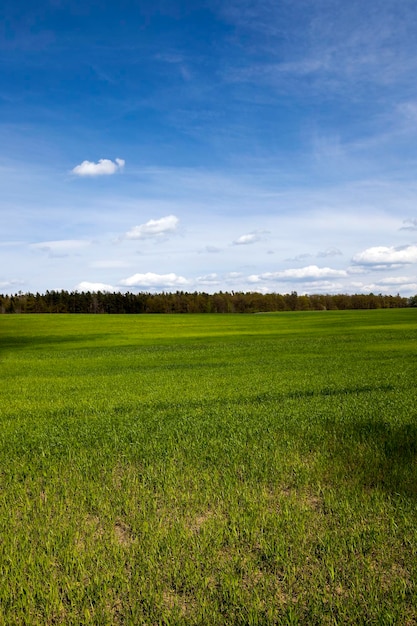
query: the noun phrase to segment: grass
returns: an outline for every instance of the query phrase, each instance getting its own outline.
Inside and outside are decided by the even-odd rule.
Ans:
[[[110,316],[20,315],[0,316],[0,625],[89,624],[213,624],[417,624],[417,446],[416,391],[417,317],[414,309],[394,310],[288,313],[261,315]]]

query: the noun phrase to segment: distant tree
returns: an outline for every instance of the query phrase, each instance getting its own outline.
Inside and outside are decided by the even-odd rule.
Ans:
[[[147,293],[141,292],[137,294],[116,292],[71,292],[63,291],[48,291],[44,294],[19,293],[12,295],[0,295],[0,313],[74,313],[115,314],[172,313],[250,313],[274,311],[327,310],[363,309],[417,307],[417,295],[405,299],[399,295],[365,294],[343,295],[298,295],[296,291],[283,295],[275,293],[264,294],[257,292],[220,292],[212,294],[195,292],[191,293],[180,291],[173,293]]]

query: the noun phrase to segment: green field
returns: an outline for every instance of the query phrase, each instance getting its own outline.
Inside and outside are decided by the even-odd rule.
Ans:
[[[136,316],[4,315],[0,317],[0,625],[40,625],[187,624],[215,625],[296,624],[417,624],[417,310],[394,310],[286,313],[258,315],[164,315]]]

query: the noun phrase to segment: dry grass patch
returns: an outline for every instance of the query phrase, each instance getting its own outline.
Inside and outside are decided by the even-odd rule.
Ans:
[[[163,591],[162,596],[162,603],[163,613],[167,612],[172,615],[177,615],[184,619],[191,618],[196,609],[196,600],[189,594],[183,594],[171,588]]]
[[[121,545],[125,547],[129,546],[134,543],[135,539],[132,533],[132,529],[125,522],[118,520],[114,527],[114,532],[117,542]]]
[[[207,511],[196,516],[187,526],[189,530],[193,533],[199,533],[208,520],[213,519],[214,515],[213,511],[207,509]]]
[[[80,551],[86,551],[91,544],[91,540],[95,544],[98,542],[102,541],[105,532],[98,516],[89,514],[85,516],[85,518],[76,533],[75,542],[76,548]]]

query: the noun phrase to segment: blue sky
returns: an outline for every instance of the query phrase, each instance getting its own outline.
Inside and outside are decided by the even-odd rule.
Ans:
[[[57,289],[143,291],[242,291],[317,293],[417,293],[417,5],[414,0],[322,0],[122,1],[115,3],[86,0],[3,0],[0,10],[0,291],[8,293]]]

